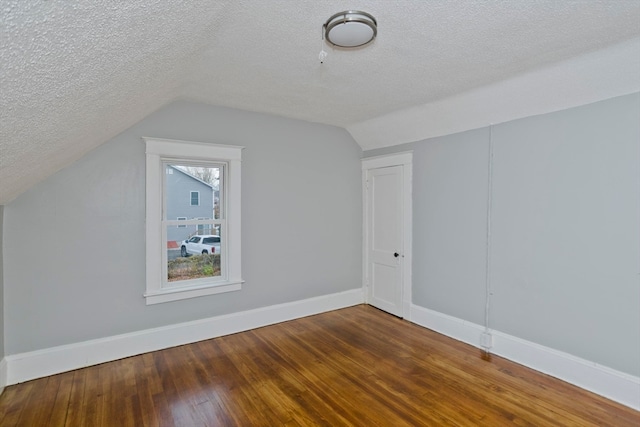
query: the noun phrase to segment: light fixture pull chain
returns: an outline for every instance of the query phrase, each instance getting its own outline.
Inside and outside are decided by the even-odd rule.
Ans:
[[[318,57],[320,61],[321,64],[323,64],[325,59],[327,58],[328,54],[323,48],[324,48],[324,30],[325,26],[323,26],[321,30],[321,50]]]

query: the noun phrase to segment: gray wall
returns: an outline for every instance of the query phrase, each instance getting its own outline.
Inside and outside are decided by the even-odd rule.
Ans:
[[[501,124],[493,127],[494,148],[490,250],[492,299],[490,325],[494,329],[593,361],[633,375],[640,375],[640,141],[640,94],[632,94],[576,108]],[[485,289],[485,266],[487,251],[488,156],[490,128],[467,132],[364,153],[368,156],[414,149],[414,260],[413,304],[480,324],[484,323]]]
[[[3,230],[4,206],[0,204],[0,359],[5,356],[4,321],[4,278],[3,259],[4,261],[3,252]]]
[[[182,102],[176,102],[162,109],[25,193],[4,208],[4,258],[6,317],[6,353],[13,354],[313,297],[361,287],[361,226],[360,149],[344,129],[229,109]],[[242,236],[244,285],[242,291],[148,306],[142,296],[145,289],[144,182],[145,156],[141,136],[211,142],[244,146],[242,172]]]

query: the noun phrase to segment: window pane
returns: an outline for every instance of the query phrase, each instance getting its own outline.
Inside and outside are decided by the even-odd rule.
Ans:
[[[167,282],[172,282],[204,278],[221,277],[221,252],[222,248],[220,236],[213,234],[207,234],[190,237],[192,238],[181,240],[167,240]],[[214,231],[216,230],[216,225],[208,224],[204,226]],[[177,228],[172,226],[167,226],[167,234],[170,230],[174,230]]]
[[[219,219],[219,208],[216,203],[219,198],[220,179],[222,174],[222,165],[214,164],[207,166],[196,166],[187,164],[171,163],[164,163],[165,172],[164,203],[164,219],[184,218],[188,220],[197,219]],[[190,232],[193,236],[198,229],[192,225]]]

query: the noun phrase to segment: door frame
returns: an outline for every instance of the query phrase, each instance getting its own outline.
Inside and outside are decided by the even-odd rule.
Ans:
[[[412,159],[413,155],[412,151],[403,152],[366,158],[362,158],[362,186],[363,208],[363,290],[365,303],[369,304],[368,297],[368,262],[369,224],[368,211],[369,206],[367,182],[368,171],[374,169],[395,166],[402,166],[402,197],[403,201],[402,210],[403,233],[402,238],[402,254],[403,258],[402,267],[402,315],[404,319],[410,320],[412,299],[411,295],[412,281]]]

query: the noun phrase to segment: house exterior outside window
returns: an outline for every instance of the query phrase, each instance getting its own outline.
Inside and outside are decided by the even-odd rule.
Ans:
[[[206,182],[175,165],[165,163],[165,186],[166,190],[165,203],[166,217],[185,220],[200,219],[212,219],[214,214],[215,192],[212,184]],[[197,233],[197,226],[181,224],[176,227],[167,230],[167,240],[176,244],[189,238]],[[195,192],[198,203],[193,204]]]

